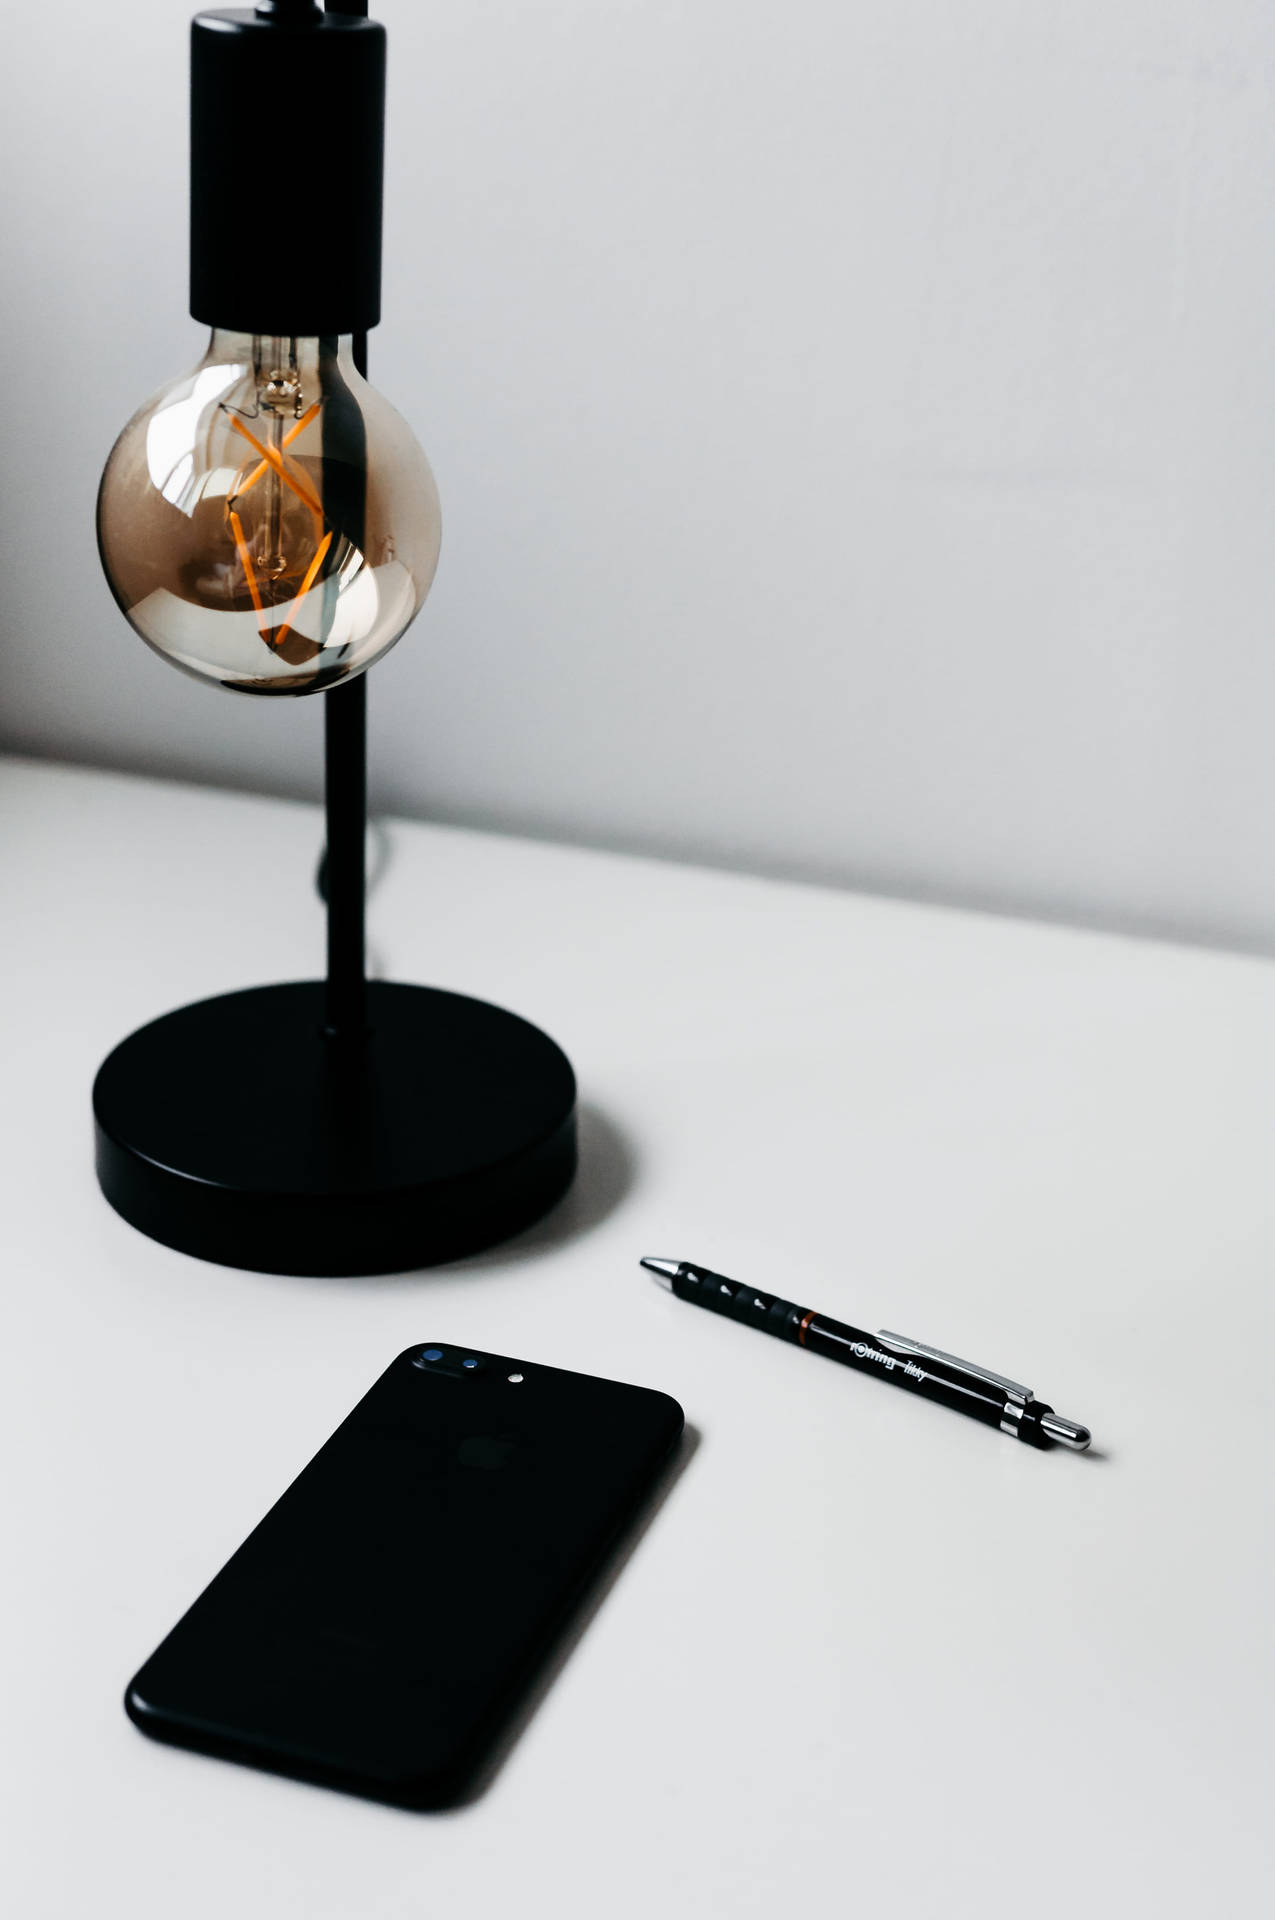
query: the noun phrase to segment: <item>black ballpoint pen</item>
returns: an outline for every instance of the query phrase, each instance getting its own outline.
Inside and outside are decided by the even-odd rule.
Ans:
[[[1055,1413],[1054,1408],[1036,1399],[1031,1390],[988,1370],[898,1334],[882,1331],[873,1335],[687,1262],[643,1257],[640,1264],[676,1296],[864,1372],[878,1374],[894,1384],[982,1421],[1021,1441],[1041,1447],[1058,1444],[1079,1452],[1089,1447],[1090,1430]]]

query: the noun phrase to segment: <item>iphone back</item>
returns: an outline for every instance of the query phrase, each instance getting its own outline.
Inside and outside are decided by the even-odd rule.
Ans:
[[[546,1655],[610,1550],[656,1483],[683,1430],[682,1409],[664,1394],[439,1342],[400,1354],[141,1668],[126,1691],[126,1712],[143,1731],[163,1740],[408,1806],[435,1808],[463,1797],[482,1770]]]

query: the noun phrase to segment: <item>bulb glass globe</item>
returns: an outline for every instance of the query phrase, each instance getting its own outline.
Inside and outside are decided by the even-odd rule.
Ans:
[[[104,569],[117,603],[149,646],[184,671],[232,690],[258,694],[299,694],[319,690],[364,670],[400,638],[424,602],[437,565],[441,525],[436,487],[423,453],[407,425],[354,367],[350,338],[279,338],[215,330],[201,363],[146,402],[121,433],[106,464],[98,498],[98,539]]]

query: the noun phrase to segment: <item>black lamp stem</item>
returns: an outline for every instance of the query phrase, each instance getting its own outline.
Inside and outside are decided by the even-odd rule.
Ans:
[[[363,1033],[366,1023],[364,950],[366,791],[366,675],[361,675],[347,685],[325,694],[327,959],[325,1026],[332,1037],[354,1038]]]
[[[365,944],[366,742],[367,677],[366,672],[324,694],[327,935],[326,1030],[333,1038],[352,1039],[363,1034],[366,1024]],[[365,333],[354,336],[353,355],[358,371],[366,377],[367,337]]]
[[[327,932],[326,1029],[331,1037],[351,1041],[364,1034],[366,1025],[365,928],[366,757],[367,679],[363,673],[347,684],[325,694],[325,768]],[[325,11],[367,16],[367,0],[325,0]],[[358,372],[367,377],[367,336],[365,332],[353,336],[353,356]]]

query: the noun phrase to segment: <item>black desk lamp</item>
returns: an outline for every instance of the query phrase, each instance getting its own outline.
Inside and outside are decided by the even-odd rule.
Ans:
[[[265,0],[253,10],[201,13],[192,23],[191,314],[214,330],[204,360],[136,413],[111,452],[100,488],[97,531],[104,570],[125,617],[157,653],[197,678],[255,696],[325,692],[328,979],[236,992],[171,1012],[125,1039],[101,1066],[94,1089],[98,1181],[114,1209],[152,1238],[215,1262],[269,1271],[343,1275],[410,1268],[456,1257],[504,1239],[542,1214],[569,1186],[576,1166],[575,1077],[553,1040],[515,1015],[459,994],[364,979],[366,684],[362,673],[402,635],[426,598],[438,557],[440,522],[434,480],[408,426],[366,382],[366,331],[379,321],[386,34],[357,0],[323,12],[309,0]]]

